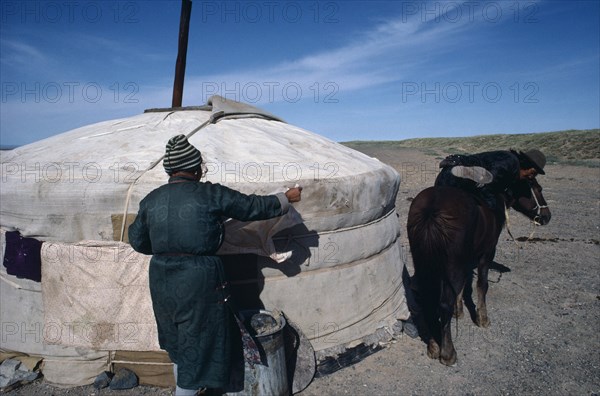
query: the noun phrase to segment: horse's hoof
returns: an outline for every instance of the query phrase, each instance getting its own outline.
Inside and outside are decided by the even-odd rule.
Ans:
[[[440,362],[445,365],[451,367],[456,365],[457,360],[457,356],[456,352],[453,352],[451,356],[447,359],[440,357]]]
[[[428,344],[427,353],[428,357],[432,359],[438,359],[440,356],[440,349],[438,344],[434,340],[430,340]]]
[[[489,319],[490,318],[484,317],[486,318],[480,318],[478,317],[476,322],[477,326],[485,328],[487,328],[489,327],[491,323]]]

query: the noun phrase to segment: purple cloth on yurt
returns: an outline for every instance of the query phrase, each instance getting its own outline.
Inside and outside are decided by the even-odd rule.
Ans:
[[[24,278],[39,282],[41,281],[41,257],[40,257],[42,242],[33,238],[24,237],[17,231],[5,232],[6,244],[3,264],[6,269],[8,274],[16,276],[20,278]]]

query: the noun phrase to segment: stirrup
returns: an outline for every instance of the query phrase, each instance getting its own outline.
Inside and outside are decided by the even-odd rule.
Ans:
[[[479,184],[485,185],[490,183],[493,179],[493,175],[489,171],[482,167],[476,166],[469,167],[460,165],[452,167],[451,171],[452,175],[462,178],[469,179]]]

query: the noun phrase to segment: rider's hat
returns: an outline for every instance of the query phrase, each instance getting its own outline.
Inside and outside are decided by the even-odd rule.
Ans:
[[[546,163],[546,158],[544,154],[540,151],[536,149],[532,149],[525,152],[520,151],[520,155],[526,159],[532,167],[536,169],[537,173],[544,175],[545,173],[543,169]]]

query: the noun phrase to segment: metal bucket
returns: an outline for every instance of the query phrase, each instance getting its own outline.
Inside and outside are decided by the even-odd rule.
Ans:
[[[255,310],[253,311],[242,311],[241,315],[246,326],[250,329],[250,323],[252,318],[257,314],[267,315],[275,321],[276,325],[268,331],[257,333],[254,338],[260,351],[263,364],[256,364],[252,367],[247,363],[245,363],[244,370],[244,390],[234,393],[227,393],[227,395],[248,396],[261,396],[265,395],[274,396],[286,396],[290,394],[287,375],[286,360],[283,330],[286,325],[286,321],[283,314],[275,314],[269,311],[263,310]]]

